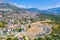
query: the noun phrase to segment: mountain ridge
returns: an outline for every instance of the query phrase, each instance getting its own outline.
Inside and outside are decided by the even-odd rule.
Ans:
[[[4,8],[2,9],[7,8],[8,8],[18,11],[18,10],[21,11],[27,11],[40,13],[52,14],[60,14],[60,7],[53,8],[45,10],[40,10],[37,8],[18,8],[17,6],[7,3],[0,3],[0,8]]]

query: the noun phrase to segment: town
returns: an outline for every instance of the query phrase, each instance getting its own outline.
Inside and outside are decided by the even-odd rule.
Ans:
[[[52,26],[53,25],[44,24],[40,22],[48,22],[52,21],[48,19],[44,21],[39,21],[38,17],[40,16],[36,16],[36,15],[35,11],[33,14],[32,12],[32,16],[30,13],[26,12],[24,14],[22,13],[18,13],[14,12],[13,14],[12,10],[9,10],[9,11],[5,9],[3,11],[6,10],[7,12],[5,14],[5,11],[2,15],[2,10],[0,12],[0,38],[1,36],[4,40],[8,38],[6,37],[10,37],[13,38],[18,37],[19,40],[24,40],[23,37],[24,36],[28,37],[25,39],[28,40],[30,39],[33,40],[35,37],[42,36],[42,37],[51,33],[52,29],[51,30]],[[37,19],[37,20],[36,21],[36,19]]]
[[[41,10],[37,8],[33,8],[35,7],[32,8],[27,8],[29,7],[25,8],[26,7],[22,5],[19,6],[16,4],[8,2],[2,2],[5,0],[0,0],[0,40],[60,40],[60,13],[59,15],[60,11],[60,7],[58,8],[54,8],[46,10]],[[24,8],[20,8],[23,6]],[[28,0],[26,1],[30,2]],[[29,4],[28,2],[27,4]],[[16,2],[17,2],[17,1],[16,0]],[[20,1],[19,0],[19,2],[20,2]],[[33,1],[33,3],[34,3],[34,2]],[[37,3],[37,5],[38,5],[38,4]],[[44,7],[45,7],[45,6],[44,5]],[[43,7],[43,9],[44,9],[44,8]],[[56,11],[57,11],[57,12],[56,13]]]

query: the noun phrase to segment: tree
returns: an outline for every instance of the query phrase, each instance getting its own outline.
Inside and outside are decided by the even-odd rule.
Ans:
[[[1,21],[0,24],[0,28],[4,28],[4,25]]]
[[[1,22],[4,24],[8,24],[8,22],[4,21]]]
[[[54,40],[49,37],[44,38],[47,40]]]
[[[23,39],[26,40],[26,36],[23,36]]]
[[[37,37],[39,38],[35,38],[34,40],[43,40],[42,37]]]
[[[11,40],[11,38],[9,37],[5,40]]]
[[[38,37],[38,40],[42,40],[42,38],[40,37]]]
[[[32,19],[31,17],[30,19],[33,24],[34,20],[33,17]]]
[[[29,23],[28,28],[31,28],[31,25]]]
[[[15,37],[14,40],[18,40],[18,37]]]
[[[20,28],[19,27],[18,32],[20,32],[24,29],[22,28]]]
[[[34,40],[38,40],[36,37]]]

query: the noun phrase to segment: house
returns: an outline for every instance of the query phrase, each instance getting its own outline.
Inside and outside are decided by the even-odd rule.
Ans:
[[[0,18],[2,18],[2,14],[0,14]]]

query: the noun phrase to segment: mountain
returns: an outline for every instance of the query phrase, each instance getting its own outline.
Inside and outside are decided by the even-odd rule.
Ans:
[[[12,6],[12,8],[16,6],[11,5],[8,3],[0,3],[0,8],[11,8]]]
[[[16,13],[28,11],[26,9],[17,7],[18,6],[8,3],[0,3],[0,11],[3,10],[4,10],[4,11],[9,9],[13,11],[14,12],[18,12]]]
[[[25,11],[32,12],[42,13],[47,14],[60,14],[60,7],[48,9],[46,10],[40,10],[36,8],[27,8],[29,9],[23,8],[19,8],[15,5],[7,3],[0,3],[0,8],[2,9],[6,8],[4,9],[12,9],[14,11],[25,12]]]
[[[58,8],[52,8],[45,11],[47,11],[51,13],[55,13],[56,15],[56,13],[59,14],[60,14],[60,7],[56,7]]]
[[[53,8],[45,10],[40,10],[36,8],[29,8],[28,11],[35,12],[43,13],[48,14],[53,14],[60,15],[60,7],[56,7],[58,8]]]
[[[26,10],[28,10],[29,11],[34,12],[38,12],[42,11],[36,8],[30,8]]]

